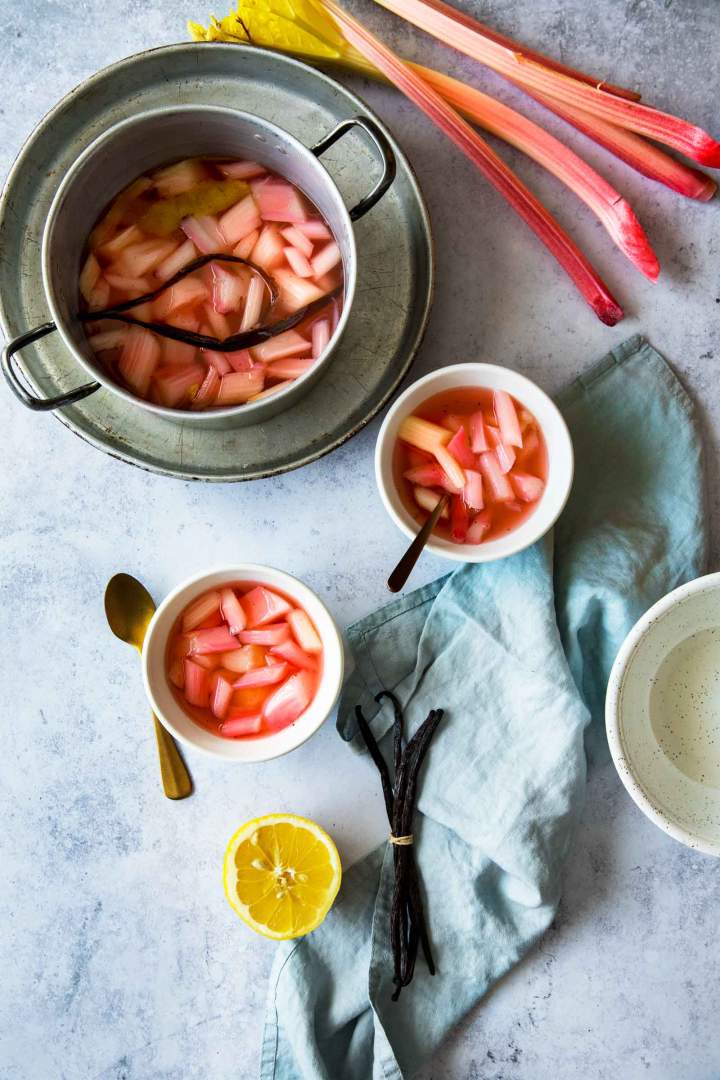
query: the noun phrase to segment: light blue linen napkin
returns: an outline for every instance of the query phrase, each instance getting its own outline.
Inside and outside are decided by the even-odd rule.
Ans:
[[[359,702],[379,739],[389,731],[391,712],[374,704],[374,695],[383,688],[394,690],[406,708],[406,732],[412,732],[434,706],[447,710],[423,766],[414,834],[438,974],[431,978],[420,955],[412,983],[393,1004],[388,919],[393,876],[391,847],[386,843],[346,873],[338,901],[321,927],[304,939],[280,947],[272,973],[261,1067],[262,1080],[395,1080],[412,1075],[491,986],[520,959],[549,926],[559,901],[562,869],[585,790],[584,732],[589,721],[601,732],[606,677],[620,643],[639,615],[664,593],[703,572],[706,545],[701,446],[693,405],[662,357],[643,340],[636,337],[612,352],[559,400],[573,437],[577,469],[572,498],[552,537],[511,558],[487,565],[470,565],[383,608],[349,629],[356,666],[341,699],[338,724],[341,735],[361,750],[353,713]]]

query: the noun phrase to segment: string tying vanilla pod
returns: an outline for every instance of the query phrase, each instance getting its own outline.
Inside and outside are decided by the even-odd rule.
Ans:
[[[412,825],[419,772],[432,737],[443,715],[443,709],[432,710],[409,741],[403,747],[403,711],[398,699],[390,691],[382,691],[374,698],[379,705],[385,697],[391,702],[394,712],[393,738],[394,786],[385,760],[359,705],[355,709],[358,726],[369,753],[379,772],[390,829],[389,841],[393,848],[395,876],[390,917],[390,939],[394,965],[394,990],[392,1000],[397,1001],[402,989],[412,981],[418,949],[422,949],[430,974],[434,976],[436,970],[430,946],[421,893],[419,876],[415,859]]]

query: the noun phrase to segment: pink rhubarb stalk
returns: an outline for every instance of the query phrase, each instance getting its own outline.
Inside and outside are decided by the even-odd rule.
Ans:
[[[441,41],[475,59],[534,92],[539,92],[566,104],[583,109],[608,121],[670,146],[694,160],[712,167],[720,167],[720,144],[702,129],[682,119],[591,86],[552,69],[486,36],[484,27],[471,17],[438,0],[376,0],[382,6],[429,33]]]
[[[583,296],[604,323],[614,325],[623,315],[622,310],[590,263],[544,206],[525,186],[474,130],[438,93],[359,23],[332,0],[324,0],[324,6],[340,25],[350,43],[377,67],[455,143],[508,201],[550,250],[572,279]]]
[[[491,97],[433,69],[420,69],[420,74],[451,105],[479,125],[525,153],[564,183],[595,213],[617,245],[644,275],[654,281],[658,277],[660,266],[643,229],[629,204],[609,183],[578,155],[541,127],[514,110]]]
[[[641,174],[666,186],[685,197],[701,201],[710,201],[717,190],[717,183],[704,173],[676,159],[640,136],[563,102],[521,87],[534,99],[600,145],[606,148]]]

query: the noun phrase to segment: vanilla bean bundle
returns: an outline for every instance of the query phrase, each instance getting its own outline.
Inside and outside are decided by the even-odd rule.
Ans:
[[[390,938],[394,964],[394,991],[391,1000],[398,1001],[401,990],[412,981],[419,946],[421,946],[430,974],[434,975],[436,970],[430,946],[413,846],[412,824],[419,771],[433,735],[443,715],[443,710],[432,710],[404,748],[403,745],[403,714],[399,701],[390,691],[382,691],[375,698],[379,705],[385,697],[391,702],[394,710],[393,745],[394,769],[394,787],[391,781],[389,769],[359,704],[355,711],[359,730],[380,775],[386,809],[391,829],[390,841],[393,846],[395,877],[390,919]]]

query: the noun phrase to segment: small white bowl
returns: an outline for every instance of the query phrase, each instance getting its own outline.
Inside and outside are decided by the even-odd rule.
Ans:
[[[673,838],[694,849],[720,857],[720,573],[713,573],[679,587],[652,606],[633,627],[619,651],[611,671],[606,698],[606,726],[611,755],[625,788],[645,815]]]
[[[407,511],[398,491],[393,474],[393,455],[398,432],[403,420],[429,398],[446,390],[474,386],[507,391],[534,415],[544,436],[548,453],[548,475],[546,487],[536,509],[519,527],[505,536],[479,544],[457,544],[436,535],[432,535],[425,548],[434,554],[459,562],[488,562],[514,554],[533,544],[553,526],[565,505],[572,485],[574,462],[572,443],[566,424],[556,405],[536,384],[517,372],[501,366],[483,363],[463,363],[439,369],[421,378],[400,395],[388,412],[378,435],[375,454],[375,471],[377,486],[386,509],[399,528],[411,539],[417,534],[420,525]]]
[[[330,714],[337,700],[343,679],[344,664],[342,641],[334,621],[324,604],[307,586],[289,574],[267,566],[249,563],[219,568],[196,575],[175,588],[158,607],[147,629],[142,654],[143,679],[146,693],[152,708],[168,731],[184,744],[224,759],[248,763],[270,760],[294,750],[314,734]],[[280,731],[252,738],[225,739],[197,725],[178,703],[166,674],[166,649],[169,635],[178,617],[188,604],[207,590],[238,581],[246,581],[277,589],[294,601],[308,613],[320,636],[323,646],[323,661],[320,682],[314,699],[298,720]]]

